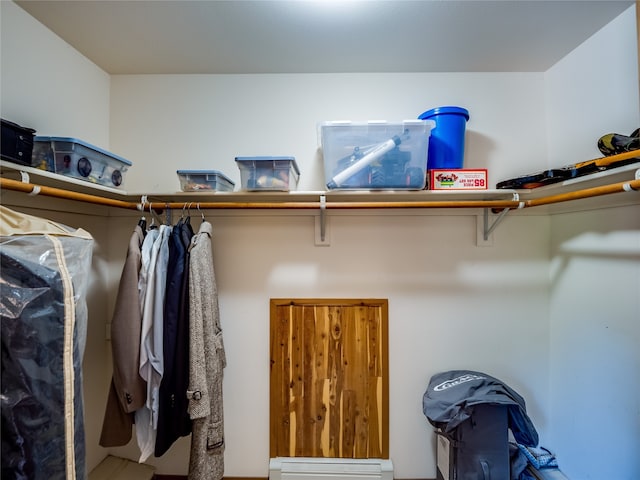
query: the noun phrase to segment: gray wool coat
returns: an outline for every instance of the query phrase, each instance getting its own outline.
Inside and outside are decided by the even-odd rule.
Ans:
[[[217,288],[214,274],[211,237],[212,233],[212,224],[203,220],[198,232],[192,239],[190,247],[189,276],[190,351],[189,364],[189,388],[187,393],[189,400],[188,410],[192,421],[192,436],[188,479],[193,480],[221,480],[224,472],[224,457],[223,404],[222,388],[223,370],[226,364],[219,313]]]

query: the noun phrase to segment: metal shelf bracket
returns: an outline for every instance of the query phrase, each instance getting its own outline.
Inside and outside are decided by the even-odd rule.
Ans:
[[[325,242],[326,232],[326,195],[320,195],[320,238],[321,242]]]
[[[491,225],[489,225],[489,208],[484,208],[484,220],[483,237],[485,242],[487,242],[491,233],[493,232],[511,209],[507,207],[498,213],[497,216]],[[517,192],[513,194],[513,201],[519,201],[518,209],[522,209],[526,206],[525,202],[520,201],[518,193]]]
[[[489,208],[484,208],[484,222],[483,237],[485,242],[488,241],[490,235],[506,215],[510,209],[505,207],[498,215],[494,221],[490,226],[489,223]]]
[[[315,246],[329,246],[330,244],[328,230],[328,221],[326,213],[326,196],[323,194],[321,194],[319,199],[320,203],[320,207],[319,214],[315,219]]]

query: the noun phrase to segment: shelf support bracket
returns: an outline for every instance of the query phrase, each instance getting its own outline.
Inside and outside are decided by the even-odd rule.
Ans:
[[[490,235],[506,215],[510,209],[509,208],[505,208],[499,213],[497,217],[491,225],[489,225],[489,208],[484,208],[484,241],[488,241]]]
[[[489,208],[484,208],[484,221],[483,236],[484,242],[488,242],[490,234],[494,231],[509,211],[511,209],[507,207],[502,210],[491,225],[489,225]],[[520,201],[519,195],[516,191],[513,195],[513,201]],[[518,209],[525,207],[524,202],[520,202]]]
[[[320,195],[320,238],[321,242],[325,242],[326,232],[326,195]]]
[[[316,219],[316,229],[315,236],[316,234],[315,242],[316,246],[326,246],[330,245],[328,238],[327,224],[326,205],[326,197],[323,193],[320,196],[320,206],[319,215]]]

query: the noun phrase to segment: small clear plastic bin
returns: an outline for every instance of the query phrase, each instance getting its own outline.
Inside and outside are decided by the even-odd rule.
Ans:
[[[56,173],[109,187],[119,188],[123,185],[126,173],[131,166],[131,162],[119,156],[75,138],[61,137],[52,137],[36,136],[34,140],[33,157],[32,163],[36,165],[47,165],[47,169]]]
[[[179,178],[181,190],[185,192],[210,191],[228,192],[234,190],[235,183],[222,173],[216,170],[177,170],[177,174]]]
[[[400,123],[335,121],[320,123],[320,139],[324,160],[325,181],[328,189],[371,189],[420,190],[426,186],[426,168],[430,133],[434,125],[432,121],[416,120],[408,120]]]
[[[297,189],[300,172],[294,157],[261,156],[247,157],[237,157],[235,158],[241,174],[241,186],[242,190],[251,191],[288,191]]]

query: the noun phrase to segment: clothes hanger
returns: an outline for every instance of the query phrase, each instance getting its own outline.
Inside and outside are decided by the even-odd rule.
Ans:
[[[193,202],[191,202],[188,204],[187,211],[187,215],[185,219],[185,223],[190,225],[190,209]],[[185,205],[186,207],[186,202]]]
[[[158,218],[157,214],[153,211],[151,203],[149,203],[149,211],[151,215],[151,223],[149,226],[148,230],[150,230],[158,228],[158,225],[156,225],[156,219],[158,219],[158,224],[162,224],[161,220]]]
[[[142,229],[143,235],[146,235],[146,229],[147,225],[146,218],[143,214],[139,220],[138,222],[138,226]]]
[[[141,201],[141,205],[138,206],[138,209],[142,211],[143,213],[140,218],[137,225],[141,228],[143,235],[143,237],[146,236],[147,230],[147,223],[146,218],[144,214],[144,210],[146,202],[146,196],[142,196]]]
[[[180,218],[179,219],[177,225],[181,225],[185,220],[186,216],[185,214],[187,206],[187,205],[186,201],[183,205],[183,207],[181,210]]]

